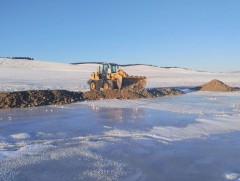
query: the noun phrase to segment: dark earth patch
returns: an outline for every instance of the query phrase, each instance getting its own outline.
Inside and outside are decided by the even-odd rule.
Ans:
[[[112,99],[132,99],[147,98],[151,98],[165,96],[180,95],[184,93],[179,90],[171,88],[160,88],[158,89],[153,89],[145,90],[147,89],[139,90],[127,90],[129,89],[121,90],[117,90],[97,91],[77,92],[73,92],[65,90],[34,90],[14,92],[4,92],[0,93],[0,108],[4,109],[11,108],[21,108],[41,106],[50,105],[60,105],[72,103],[82,101],[89,100]]]

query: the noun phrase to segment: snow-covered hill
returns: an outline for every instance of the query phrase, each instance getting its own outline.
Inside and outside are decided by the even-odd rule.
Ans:
[[[0,91],[16,91],[34,89],[63,89],[75,91],[79,90],[84,91],[89,89],[87,82],[92,72],[96,71],[98,64],[82,64],[76,65],[43,61],[19,60],[8,59],[0,58]],[[218,73],[200,72],[177,68],[163,68],[144,65],[135,65],[133,66],[122,67],[128,74],[135,75],[142,75],[147,76],[147,87],[151,88],[154,87],[166,87],[189,86],[196,86],[207,82],[213,79],[218,79],[232,86],[240,86],[240,83],[239,79],[240,73]]]

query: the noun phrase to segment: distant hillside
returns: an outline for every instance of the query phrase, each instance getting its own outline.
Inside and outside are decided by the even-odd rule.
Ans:
[[[173,68],[177,68],[186,70],[190,70],[190,69],[174,66],[170,67],[172,66],[165,66],[165,67],[149,64],[119,64],[119,66],[125,67],[132,66],[136,66],[141,65],[155,67],[168,69]],[[80,62],[78,63],[70,63],[74,65],[83,64],[101,64],[105,62]],[[201,72],[206,72],[204,71],[198,71]]]
[[[28,57],[0,57],[1,58],[14,59],[23,59],[30,60],[34,60],[34,58]]]
[[[76,63],[69,63],[73,65],[84,64],[101,64],[105,62],[78,62]]]

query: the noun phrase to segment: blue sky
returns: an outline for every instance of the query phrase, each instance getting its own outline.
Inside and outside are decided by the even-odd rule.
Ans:
[[[99,61],[110,61],[124,64],[129,63],[144,63],[162,66],[177,66],[200,70],[215,71],[229,71],[240,70],[240,0],[234,0],[119,0],[0,0],[0,56],[28,56],[36,59],[60,62]]]

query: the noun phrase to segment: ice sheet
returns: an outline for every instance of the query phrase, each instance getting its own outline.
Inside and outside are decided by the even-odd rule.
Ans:
[[[23,109],[0,110],[0,180],[107,180],[200,180],[238,180],[240,172],[239,168],[240,158],[239,152],[240,146],[240,93],[205,93],[192,93],[181,96],[143,100],[105,100],[79,103],[62,106],[52,106]]]

